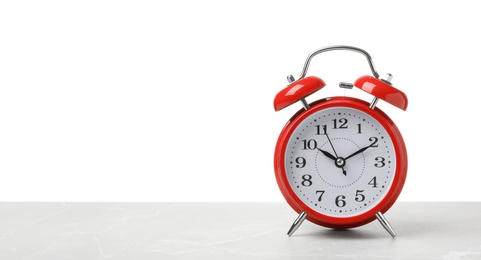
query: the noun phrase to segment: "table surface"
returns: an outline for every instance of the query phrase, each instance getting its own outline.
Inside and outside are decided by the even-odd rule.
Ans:
[[[385,215],[398,234],[393,239],[376,220],[364,226],[347,230],[333,230],[305,221],[292,237],[285,235],[297,215],[286,203],[77,203],[0,203],[0,259],[16,260],[59,259],[203,259],[402,259],[481,259],[481,202],[439,203],[421,203],[397,202]]]

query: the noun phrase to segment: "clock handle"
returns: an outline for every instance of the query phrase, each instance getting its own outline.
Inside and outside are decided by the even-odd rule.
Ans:
[[[362,54],[367,58],[371,71],[375,78],[379,78],[379,74],[377,72],[375,68],[371,57],[368,52],[362,49],[356,47],[341,45],[334,45],[336,46],[331,46],[319,49],[311,53],[308,57],[305,62],[304,67],[300,76],[297,80],[299,80],[305,77],[310,63],[313,57],[317,55],[318,54],[329,51],[340,50],[347,50],[357,52]]]

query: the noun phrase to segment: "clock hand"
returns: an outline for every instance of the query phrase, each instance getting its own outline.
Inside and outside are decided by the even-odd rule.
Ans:
[[[335,156],[328,152],[320,149],[321,148],[317,148],[318,150],[322,152],[325,156],[335,161],[337,158]]]
[[[363,152],[372,146],[368,146],[366,147],[365,147],[361,149],[346,157],[345,160],[346,160],[358,154]]]
[[[328,135],[326,130],[326,126],[324,124],[324,132],[329,142],[331,147],[334,152],[336,158],[335,159],[334,158],[336,167],[341,168],[344,175],[347,175],[347,173],[344,168],[343,166],[345,165],[345,159],[342,158],[338,156],[336,151]],[[328,157],[332,159],[332,158],[325,154]],[[330,154],[329,155],[333,157],[335,157]],[[322,153],[322,150],[321,151]]]
[[[328,134],[327,133],[326,131],[325,134],[333,151],[334,151],[335,156],[338,157],[338,156],[334,147],[330,139]]]
[[[364,147],[348,156],[343,160],[346,160],[358,154],[363,152],[369,148],[372,147],[377,147],[376,142],[377,144],[377,138],[373,143],[368,146]]]

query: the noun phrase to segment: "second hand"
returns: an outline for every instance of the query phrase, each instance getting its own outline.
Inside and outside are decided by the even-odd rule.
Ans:
[[[328,134],[327,133],[327,126],[325,125],[324,124],[323,129],[325,134],[329,142],[331,147],[334,152],[334,153],[337,158],[336,162],[337,160],[341,160],[345,161],[343,159],[339,157],[330,139]],[[345,175],[347,175],[347,173],[344,168],[345,167],[339,167],[342,169],[342,173]]]

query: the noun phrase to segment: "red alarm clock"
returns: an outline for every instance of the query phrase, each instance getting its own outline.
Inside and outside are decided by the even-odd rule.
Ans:
[[[403,187],[406,178],[408,162],[406,148],[401,133],[392,120],[380,109],[376,106],[379,98],[405,111],[408,103],[406,95],[392,86],[390,82],[392,75],[388,74],[385,79],[380,79],[369,54],[361,49],[349,46],[331,46],[314,51],[308,56],[300,77],[296,81],[290,74],[288,77],[289,85],[277,94],[274,100],[274,109],[278,111],[300,100],[304,108],[299,111],[290,119],[282,130],[277,141],[274,158],[275,175],[280,190],[287,202],[299,215],[288,231],[290,237],[305,219],[325,227],[343,229],[357,227],[378,219],[387,231],[394,237],[396,233],[383,214],[391,207],[398,197]],[[317,76],[305,76],[311,60],[316,54],[335,50],[348,50],[363,54],[368,60],[373,76],[366,75],[359,78],[352,84],[346,83],[339,84],[344,88],[357,87],[374,96],[371,103],[356,98],[341,96],[324,98],[307,104],[306,97],[321,89],[327,84]]]

